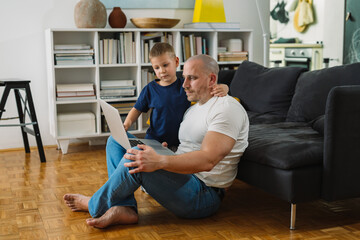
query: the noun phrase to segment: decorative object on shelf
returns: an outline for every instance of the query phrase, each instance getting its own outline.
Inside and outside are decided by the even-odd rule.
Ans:
[[[159,18],[131,18],[130,20],[136,27],[141,28],[171,28],[178,24],[180,20],[181,19],[177,19]]]
[[[127,18],[123,11],[122,11],[120,7],[114,7],[108,18],[109,24],[112,28],[124,28],[127,22]]]
[[[193,18],[193,22],[226,22],[225,11],[224,12],[223,0],[196,0],[194,9]]]
[[[81,28],[104,28],[106,25],[107,19],[107,15],[105,6],[98,0],[81,0],[75,5],[74,14],[74,18],[76,27]]]

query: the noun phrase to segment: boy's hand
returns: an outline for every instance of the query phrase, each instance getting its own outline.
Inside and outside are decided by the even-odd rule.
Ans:
[[[129,125],[128,127],[125,123],[124,125],[125,131],[128,131]]]
[[[215,96],[222,97],[226,96],[229,90],[229,87],[225,84],[216,84],[218,85],[214,85],[214,88],[213,86],[211,94]]]

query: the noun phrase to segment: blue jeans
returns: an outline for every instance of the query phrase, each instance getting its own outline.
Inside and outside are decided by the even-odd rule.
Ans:
[[[162,170],[158,170],[153,172],[142,172],[133,174],[129,174],[129,168],[125,167],[123,163],[132,161],[122,157],[127,151],[110,136],[107,142],[106,153],[107,164],[109,179],[91,198],[88,205],[89,211],[92,217],[100,217],[109,209],[114,206],[127,206],[132,207],[137,211],[137,203],[134,196],[134,192],[142,185],[151,196],[163,206],[179,217],[190,218],[200,218],[209,216],[215,213],[221,204],[221,200],[219,195],[214,188],[206,186],[202,181],[192,174],[178,174]]]

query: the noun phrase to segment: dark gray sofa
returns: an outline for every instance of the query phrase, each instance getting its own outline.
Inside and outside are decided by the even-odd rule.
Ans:
[[[301,68],[294,67],[272,68],[267,68],[252,62],[246,61],[241,64],[237,70],[219,71],[219,82],[228,84],[230,88],[230,95],[238,97],[247,111],[250,120],[249,145],[241,159],[239,165],[237,178],[291,203],[291,215],[290,228],[295,229],[296,203],[321,199],[331,201],[349,198],[360,197],[360,131],[360,63],[307,72]]]

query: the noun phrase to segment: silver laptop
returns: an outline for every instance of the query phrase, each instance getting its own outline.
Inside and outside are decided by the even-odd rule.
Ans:
[[[150,139],[128,138],[120,115],[117,109],[112,106],[103,100],[99,99],[99,102],[103,111],[105,117],[112,136],[118,143],[126,149],[129,149],[134,146],[137,146],[137,144],[144,144],[149,146],[153,148],[158,154],[167,155],[174,155],[174,152],[167,148],[162,146],[162,144],[156,140]]]

